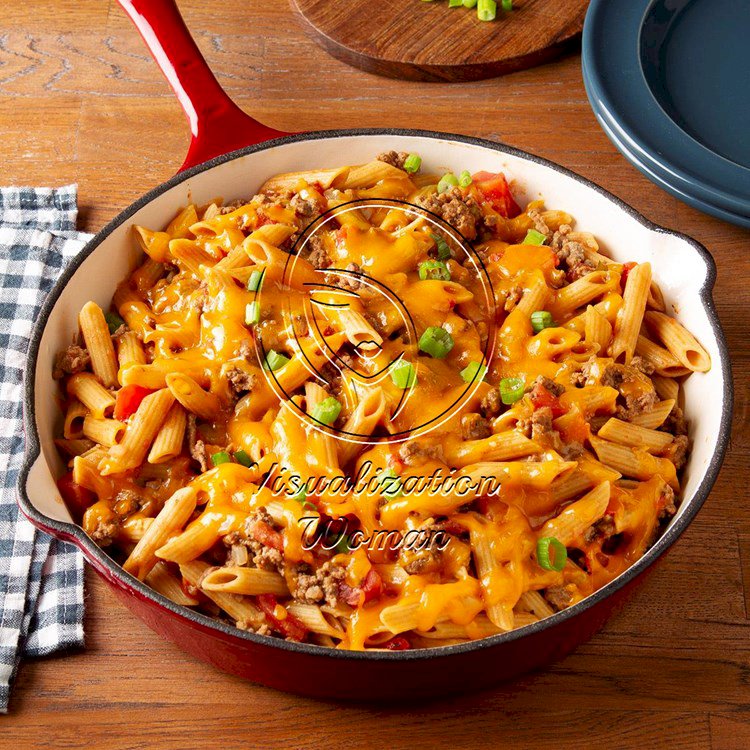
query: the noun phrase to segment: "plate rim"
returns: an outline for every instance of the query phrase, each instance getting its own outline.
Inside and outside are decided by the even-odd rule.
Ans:
[[[750,224],[750,186],[750,169],[710,149],[680,127],[664,110],[654,95],[643,73],[639,49],[642,29],[649,11],[658,0],[591,0],[584,26],[582,49],[582,67],[584,84],[592,109],[607,135],[628,160],[651,180],[680,199],[722,218],[737,223]],[[635,101],[641,104],[637,109],[638,119],[629,114]],[[616,21],[617,33],[605,33]],[[606,50],[598,41],[607,38]]]

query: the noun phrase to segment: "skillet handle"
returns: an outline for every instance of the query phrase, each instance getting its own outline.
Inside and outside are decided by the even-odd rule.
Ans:
[[[143,39],[176,95],[187,117],[191,132],[191,141],[187,156],[179,172],[215,157],[246,146],[255,144],[287,134],[264,125],[243,112],[223,90],[214,76],[187,28],[174,0],[117,0],[139,30]]]

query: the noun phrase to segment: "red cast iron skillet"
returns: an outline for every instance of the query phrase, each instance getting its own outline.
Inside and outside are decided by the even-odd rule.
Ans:
[[[101,231],[62,276],[47,299],[36,326],[30,346],[25,395],[26,456],[19,482],[19,507],[37,528],[76,545],[119,598],[154,630],[197,657],[225,671],[290,692],[346,699],[407,700],[481,688],[515,676],[562,656],[597,631],[651,565],[675,542],[700,508],[716,478],[727,444],[731,419],[732,393],[729,358],[710,295],[716,272],[710,253],[693,240],[654,226],[627,205],[581,177],[547,161],[497,143],[463,136],[412,130],[356,130],[287,135],[260,124],[241,111],[221,89],[190,36],[172,0],[118,0],[134,22],[176,94],[189,119],[192,135],[189,151],[180,173],[133,204]],[[556,171],[595,192],[647,229],[663,233],[690,245],[704,262],[706,278],[700,293],[719,356],[713,367],[720,367],[725,390],[718,433],[694,496],[654,546],[623,575],[579,604],[522,629],[476,641],[439,648],[393,652],[350,652],[270,638],[239,630],[169,601],[124,571],[75,524],[52,519],[37,509],[29,497],[28,484],[33,465],[42,458],[35,413],[35,375],[40,354],[40,342],[49,316],[64,289],[86,258],[115,230],[141,208],[180,182],[252,153],[305,141],[314,149],[318,139],[365,137],[402,136],[478,147],[497,158],[498,152]]]

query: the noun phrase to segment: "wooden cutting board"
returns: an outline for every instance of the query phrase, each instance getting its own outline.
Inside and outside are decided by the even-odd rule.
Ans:
[[[483,23],[477,19],[476,9],[450,8],[446,0],[423,2],[419,0],[291,0],[317,40],[333,57],[370,72],[390,77],[424,81],[467,81],[492,77],[540,64],[553,58],[575,44],[581,33],[588,0],[515,0],[513,12],[501,12],[499,0],[497,20]]]

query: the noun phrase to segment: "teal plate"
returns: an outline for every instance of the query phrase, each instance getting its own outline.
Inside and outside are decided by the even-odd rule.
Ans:
[[[746,0],[591,0],[583,32],[583,77],[590,102],[603,129],[623,155],[652,181],[681,200],[705,212],[750,228],[750,37],[750,2]]]

